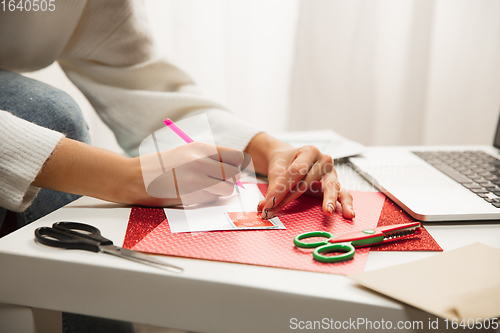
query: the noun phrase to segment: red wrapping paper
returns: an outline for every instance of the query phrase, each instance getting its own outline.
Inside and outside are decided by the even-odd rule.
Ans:
[[[303,195],[290,204],[278,215],[287,230],[226,231],[183,233],[172,234],[163,209],[134,207],[131,213],[123,247],[139,251],[151,253],[230,262],[346,275],[362,272],[369,252],[368,248],[357,249],[355,258],[350,261],[333,264],[321,263],[313,260],[311,250],[295,248],[292,241],[295,236],[303,232],[319,230],[331,232],[338,235],[383,225],[412,222],[413,220],[382,194],[377,192],[353,192],[356,214],[356,218],[352,221],[344,219],[339,211],[339,205],[335,215],[331,217],[324,216],[321,210],[321,199]],[[423,233],[412,239],[371,248],[381,251],[421,250],[438,251],[442,250],[424,228]],[[268,185],[259,184],[264,195]]]
[[[409,239],[371,247],[371,251],[444,251],[424,227],[421,228],[421,233]],[[378,227],[383,226],[407,223],[415,222],[417,220],[414,219],[392,201],[388,198],[386,198],[384,204],[378,223]]]
[[[317,230],[329,231],[335,234],[342,234],[376,226],[385,198],[384,194],[373,192],[352,192],[357,203],[365,208],[358,212],[354,221],[344,219],[341,214],[336,213],[331,217],[324,216],[321,210],[321,199],[308,196],[302,196],[289,205],[278,215],[287,229],[283,230],[221,231],[214,232],[170,233],[168,222],[164,221],[146,235],[129,237],[127,232],[124,247],[130,248],[130,244],[135,243],[131,249],[144,252],[247,264],[347,275],[363,271],[369,252],[368,248],[357,250],[354,259],[346,262],[331,264],[322,263],[314,260],[310,249],[301,249],[294,247],[293,238],[300,233]],[[134,213],[128,225],[136,225],[135,219],[140,218],[140,214]]]

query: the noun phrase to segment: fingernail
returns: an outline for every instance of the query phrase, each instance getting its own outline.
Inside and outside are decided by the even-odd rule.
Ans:
[[[276,198],[274,196],[272,200],[272,206],[268,209],[271,209],[275,207]]]
[[[333,216],[334,213],[334,209],[332,204],[330,203],[329,202],[328,206],[327,206]]]
[[[350,211],[352,215],[353,219],[356,215],[353,209],[350,210]]]
[[[275,213],[272,211],[267,211],[266,218],[267,219],[271,219],[275,217]]]
[[[263,210],[262,218],[265,219],[272,219],[270,218],[274,217],[274,212],[271,211],[275,206],[276,199],[277,198],[273,197],[273,203],[271,207],[265,208]],[[267,201],[265,205],[264,206],[264,207],[267,206]],[[271,217],[271,213],[273,214]]]

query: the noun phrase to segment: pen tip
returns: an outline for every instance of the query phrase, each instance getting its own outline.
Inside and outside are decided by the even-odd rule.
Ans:
[[[167,117],[164,121],[165,125],[168,126],[172,124],[173,122],[168,118]]]

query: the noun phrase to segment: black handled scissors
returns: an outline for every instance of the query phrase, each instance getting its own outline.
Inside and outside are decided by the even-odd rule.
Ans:
[[[155,258],[136,251],[130,250],[115,246],[112,241],[102,236],[99,229],[91,225],[75,222],[56,222],[50,227],[40,227],[35,230],[35,241],[44,245],[67,249],[77,249],[95,252],[102,252],[120,257],[126,259],[166,270],[177,273],[181,273],[183,269],[179,267],[168,264]]]

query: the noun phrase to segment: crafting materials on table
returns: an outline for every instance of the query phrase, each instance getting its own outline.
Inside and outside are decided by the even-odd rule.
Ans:
[[[293,246],[292,240],[297,234],[312,230],[322,230],[331,232],[335,234],[343,234],[362,229],[375,227],[382,208],[385,196],[376,192],[352,192],[355,201],[359,208],[354,221],[345,219],[338,212],[332,216],[325,216],[321,210],[321,198],[303,195],[287,206],[278,216],[282,223],[286,226],[287,230],[267,230],[179,233],[171,233],[168,222],[164,220],[165,216],[162,209],[157,212],[159,220],[153,222],[157,227],[146,227],[140,219],[151,215],[151,211],[143,208],[132,212],[124,245],[135,250],[145,252],[195,258],[300,270],[339,274],[345,275],[362,271],[369,253],[369,248],[358,249],[356,257],[352,260],[334,265],[318,262],[313,259],[309,250],[299,249]],[[135,227],[137,222],[151,232],[143,233]],[[259,184],[260,191],[265,192],[267,185]],[[140,232],[141,236],[131,235],[133,229]],[[244,184],[247,189],[253,184]]]
[[[50,227],[40,227],[35,230],[35,241],[41,244],[53,247],[68,249],[77,249],[95,252],[101,252],[115,256],[177,273],[181,273],[183,269],[179,267],[171,265],[155,258],[132,250],[114,246],[112,241],[102,236],[99,229],[91,225],[75,222],[56,222]]]
[[[293,240],[296,247],[303,248],[314,248],[313,255],[314,259],[321,262],[330,263],[335,263],[350,260],[355,256],[355,248],[366,247],[393,242],[410,238],[420,233],[420,222],[411,223],[379,227],[372,229],[366,229],[343,235],[337,236],[329,232],[319,231],[306,232],[296,236]],[[327,238],[320,241],[312,242],[304,242],[303,240],[310,238],[318,238],[316,237]],[[325,255],[334,252],[340,252],[340,254],[332,255]]]
[[[374,228],[383,221],[384,225],[413,222],[411,218],[406,216],[401,210],[380,192],[350,191],[354,198],[356,217],[353,221],[344,219],[338,211],[333,217],[324,216],[321,209],[322,199],[315,197],[302,195],[284,209],[279,217],[288,230],[186,233],[171,234],[163,208],[132,207],[123,247],[145,252],[201,259],[223,261],[237,263],[347,275],[358,272],[362,272],[369,252],[369,248],[359,248],[353,260],[332,265],[313,260],[310,250],[293,247],[292,239],[298,234],[312,230],[321,230],[340,235],[366,228]],[[443,251],[425,228],[421,228],[423,232],[413,239],[379,246],[372,248],[392,251]],[[257,184],[264,196],[267,190],[267,184]]]

